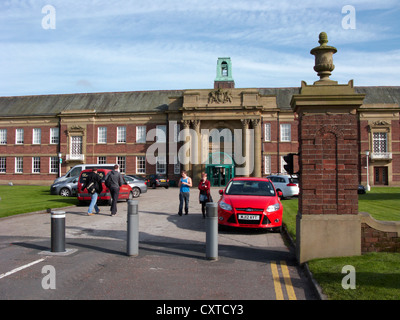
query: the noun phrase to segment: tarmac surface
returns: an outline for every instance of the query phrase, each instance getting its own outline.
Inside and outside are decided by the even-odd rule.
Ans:
[[[119,202],[117,216],[109,216],[109,206],[100,206],[100,214],[87,217],[87,207],[82,206],[66,208],[66,254],[51,254],[51,215],[47,213],[34,213],[0,219],[0,299],[79,300],[86,299],[173,300],[314,300],[318,299],[312,284],[297,264],[293,250],[286,246],[281,234],[255,230],[221,230],[218,236],[218,259],[214,261],[205,258],[205,221],[202,217],[196,188],[191,189],[189,215],[178,216],[178,188],[158,188],[147,192],[136,199],[139,203],[139,256],[133,257],[126,256],[127,224],[127,202]],[[212,194],[215,201],[219,200],[218,189],[213,187]]]

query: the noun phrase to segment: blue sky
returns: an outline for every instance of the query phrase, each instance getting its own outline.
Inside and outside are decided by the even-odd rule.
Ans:
[[[231,57],[233,65],[233,76],[237,88],[260,87],[299,87],[302,79],[310,84],[319,79],[313,70],[314,58],[309,52],[312,48],[318,46],[318,36],[321,31],[327,32],[330,44],[339,50],[334,56],[335,69],[330,79],[345,83],[354,78],[356,86],[400,86],[400,0],[386,0],[381,2],[369,0],[323,1],[307,0],[297,1],[221,0],[217,1],[183,0],[179,1],[163,0],[1,0],[0,8],[0,96],[95,92],[212,88],[216,72],[217,57]],[[43,29],[42,20],[49,21],[42,8],[50,4],[55,10],[55,29]],[[348,4],[355,9],[355,29],[343,29],[343,21],[349,22],[350,12],[342,10]]]

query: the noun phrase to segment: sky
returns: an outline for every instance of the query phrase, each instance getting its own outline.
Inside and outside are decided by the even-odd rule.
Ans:
[[[318,45],[318,34],[323,31],[328,34],[329,44],[339,50],[334,56],[335,69],[330,78],[344,84],[353,79],[356,86],[400,86],[400,0],[373,1],[369,0],[335,0],[331,1],[299,0],[221,0],[217,1],[182,0],[0,0],[0,96],[163,90],[205,89],[213,88],[218,57],[231,57],[236,88],[255,88],[300,87],[302,79],[310,84],[318,80],[310,50]]]

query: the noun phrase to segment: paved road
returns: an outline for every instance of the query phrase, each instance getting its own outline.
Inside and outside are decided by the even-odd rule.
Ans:
[[[93,216],[86,216],[87,207],[75,207],[66,209],[66,248],[73,252],[63,256],[50,254],[50,215],[45,213],[27,214],[0,220],[0,299],[95,299],[198,300],[258,300],[295,299],[300,300],[317,299],[308,280],[297,266],[294,255],[285,245],[280,234],[256,231],[227,230],[219,232],[219,258],[216,262],[205,259],[205,221],[201,215],[196,190],[192,190],[188,216],[177,216],[178,201],[177,188],[150,190],[139,198],[139,257],[126,257],[127,203],[122,201],[118,206],[118,214],[114,217],[109,217],[109,206],[100,206],[101,214]],[[212,189],[214,199],[219,199],[217,189]]]

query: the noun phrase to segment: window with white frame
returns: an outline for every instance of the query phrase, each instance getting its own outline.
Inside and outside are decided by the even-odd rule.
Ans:
[[[174,142],[178,142],[179,141],[180,125],[181,124],[175,124],[174,127],[174,131],[173,135],[174,139]]]
[[[287,163],[286,162],[284,159],[284,156],[281,156],[280,159],[281,160],[280,163],[281,164],[280,167],[280,173],[287,173],[287,172],[284,167]]]
[[[71,149],[70,153],[71,159],[80,159],[82,155],[82,140],[83,142],[82,136],[71,136]]]
[[[58,144],[59,142],[59,128],[50,128],[50,144]]]
[[[24,129],[16,129],[15,143],[18,144],[24,144]]]
[[[166,156],[160,156],[156,157],[156,173],[159,174],[166,174]]]
[[[49,173],[52,174],[56,174],[58,173],[59,165],[59,158],[57,157],[50,157],[49,169]]]
[[[156,128],[156,141],[160,143],[165,143],[166,141],[166,125],[157,125]]]
[[[99,156],[98,158],[97,156],[97,164],[104,164],[108,163],[105,161],[107,161],[107,157],[103,156]]]
[[[271,174],[271,155],[265,155],[264,158],[264,174]]]
[[[146,160],[145,156],[137,156],[136,159],[136,173],[139,174],[145,174],[146,172]]]
[[[40,157],[32,157],[32,173],[40,173]]]
[[[174,174],[180,174],[181,170],[180,168],[180,164],[178,156],[174,156]]]
[[[41,129],[39,128],[35,128],[33,129],[32,144],[41,144]]]
[[[23,157],[15,157],[15,173],[23,173]]]
[[[7,129],[0,129],[0,145],[4,145],[7,144]]]
[[[280,141],[283,142],[290,142],[291,140],[291,124],[281,124],[280,127]]]
[[[117,159],[117,163],[119,167],[119,171],[122,173],[126,173],[126,157],[122,156],[118,156]]]
[[[373,135],[373,152],[377,154],[380,154],[388,152],[387,133],[385,132],[374,132]]]
[[[103,144],[107,143],[107,127],[98,127],[98,141],[97,141],[99,144]]]
[[[136,143],[146,143],[146,126],[136,126]]]
[[[117,127],[117,143],[126,143],[126,127]]]
[[[265,123],[264,126],[264,141],[266,141],[270,142],[271,140],[271,124],[269,123]]]
[[[0,173],[6,173],[6,157],[0,157]]]

